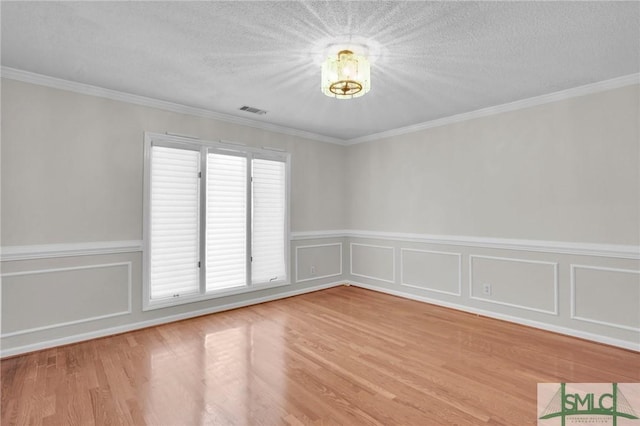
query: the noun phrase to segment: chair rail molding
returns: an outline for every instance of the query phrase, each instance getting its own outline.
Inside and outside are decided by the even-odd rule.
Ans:
[[[427,244],[477,247],[482,248],[551,253],[588,256],[605,257],[624,259],[640,260],[640,245],[629,245],[598,243],[551,241],[539,240],[500,238],[469,236],[425,234],[359,230],[323,230],[317,231],[291,232],[291,240],[298,240],[328,238],[362,238],[382,240],[393,240],[405,242],[415,242]]]
[[[109,241],[78,243],[47,244],[37,245],[7,246],[2,246],[0,257],[0,261],[10,261],[67,257],[72,257],[90,255],[100,255],[122,253],[141,252],[143,247],[142,240],[129,240],[125,241]]]
[[[384,240],[393,240],[407,242],[416,242],[428,244],[475,247],[497,249],[565,254],[640,260],[640,245],[626,245],[595,243],[571,242],[499,238],[450,235],[442,235],[355,230],[346,230],[331,230],[291,232],[290,241],[336,238],[362,238]],[[139,252],[143,250],[143,240],[125,240],[123,241],[110,241],[3,246],[0,252],[0,261],[9,261],[92,255]]]

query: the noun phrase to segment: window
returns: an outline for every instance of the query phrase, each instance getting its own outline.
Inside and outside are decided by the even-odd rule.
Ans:
[[[289,154],[268,150],[214,142],[202,142],[169,135],[145,134],[144,275],[144,309],[189,302],[288,283],[288,186]]]

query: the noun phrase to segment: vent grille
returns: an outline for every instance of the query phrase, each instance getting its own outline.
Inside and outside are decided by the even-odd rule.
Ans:
[[[259,109],[254,107],[247,106],[243,106],[239,108],[240,110],[256,114],[261,115],[263,115],[267,113],[267,111]]]

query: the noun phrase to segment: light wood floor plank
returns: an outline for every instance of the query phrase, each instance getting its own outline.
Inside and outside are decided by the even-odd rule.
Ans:
[[[536,390],[537,382],[640,382],[640,353],[633,352],[353,287],[340,287],[282,300],[1,360],[1,421],[3,425],[322,425],[536,425]]]

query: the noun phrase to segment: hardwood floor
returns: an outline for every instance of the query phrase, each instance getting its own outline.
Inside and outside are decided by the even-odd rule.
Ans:
[[[536,425],[536,386],[538,382],[640,382],[640,354],[353,287],[338,287],[310,294],[20,356],[1,361],[1,425],[89,425],[124,424],[147,425],[402,425]]]

